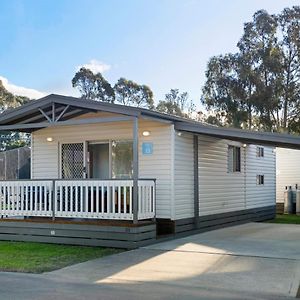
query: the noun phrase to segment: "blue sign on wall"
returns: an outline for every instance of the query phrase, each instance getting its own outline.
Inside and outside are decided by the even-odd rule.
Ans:
[[[153,143],[151,142],[143,142],[142,145],[142,154],[145,155],[152,155],[153,153]]]

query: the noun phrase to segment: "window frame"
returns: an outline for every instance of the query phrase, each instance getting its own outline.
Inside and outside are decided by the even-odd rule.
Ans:
[[[242,159],[241,148],[240,146],[232,145],[228,145],[227,152],[227,172],[230,173],[241,173],[242,167]]]
[[[265,175],[263,174],[257,174],[256,177],[256,185],[259,186],[264,186],[265,184]]]
[[[109,152],[110,160],[110,171],[111,169],[110,175],[112,179],[127,179],[129,180],[133,178],[133,140],[131,139],[111,139],[110,142],[110,154]],[[113,145],[114,141],[116,143],[132,143],[132,175],[130,176],[116,176],[114,175],[113,156]]]
[[[260,158],[264,158],[265,157],[264,152],[264,147],[260,146],[257,146],[256,153],[256,157]]]

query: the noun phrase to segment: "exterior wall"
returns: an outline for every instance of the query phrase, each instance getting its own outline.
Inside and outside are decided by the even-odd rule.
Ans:
[[[243,146],[239,143],[205,136],[199,136],[199,188],[199,212],[200,216],[223,213],[238,210],[246,209],[245,200],[245,193],[244,184],[245,180],[244,163],[241,164],[241,172],[235,173],[228,173],[227,157],[228,153],[228,144],[238,146]],[[241,160],[243,163],[245,156],[245,152],[244,148],[241,148]]]
[[[132,122],[117,122],[113,123],[103,123],[84,125],[51,127],[35,131],[32,135],[32,179],[53,179],[60,178],[60,144],[65,143],[115,139],[132,139]],[[172,166],[171,161],[171,133],[173,127],[169,124],[145,120],[139,120],[139,178],[156,178],[156,206],[158,218],[171,218],[171,204],[170,206],[172,180],[171,175]],[[141,146],[143,141],[149,141],[153,143],[153,155],[142,155]],[[145,129],[151,132],[150,137],[145,137],[141,134]],[[46,137],[53,137],[53,142],[46,142]]]
[[[223,213],[240,210],[275,205],[275,155],[272,147],[264,147],[264,157],[256,157],[256,151],[257,145],[248,145],[244,148],[242,144],[237,142],[209,137],[203,136],[199,138],[199,200],[200,198],[199,210],[200,216]],[[241,172],[228,173],[228,145],[232,145],[241,147]],[[265,182],[264,185],[257,185],[256,180],[256,175],[264,175]]]
[[[275,205],[275,155],[272,147],[264,147],[264,157],[256,157],[256,145],[248,145],[244,148],[242,143],[200,135],[198,136],[199,177],[199,213],[200,217],[233,212]],[[194,185],[193,168],[193,134],[182,133],[182,136],[175,135],[175,220],[194,217],[194,198],[193,189]],[[241,147],[241,172],[233,173],[228,173],[228,145],[232,145]],[[265,181],[265,185],[256,185],[256,175],[264,175]]]
[[[300,151],[298,150],[280,148],[276,148],[276,163],[277,167],[276,174],[276,203],[284,203],[284,192],[286,186],[291,186],[294,191],[296,183],[300,187],[300,171],[299,167],[300,161]]]
[[[275,155],[271,148],[265,147],[265,158],[256,158],[256,145],[250,145],[243,149],[241,143],[210,137],[203,135],[199,135],[199,208],[200,216],[204,216],[273,205],[275,196]],[[194,217],[194,187],[193,134],[183,133],[180,137],[174,130],[174,125],[142,119],[139,122],[139,178],[156,178],[156,202],[157,218],[176,220]],[[32,134],[32,179],[53,179],[60,178],[60,144],[65,143],[117,139],[132,139],[132,122],[116,122],[95,124],[57,127],[41,129]],[[240,173],[228,173],[227,154],[229,144],[241,147],[242,168]],[[142,145],[144,141],[153,142],[153,155],[142,155]],[[256,186],[256,176],[259,174],[265,175],[265,186]],[[145,129],[151,132],[150,136],[145,137],[141,134]],[[53,142],[47,142],[46,137],[53,137]],[[112,114],[92,114],[104,116]],[[80,118],[89,117],[88,114]],[[247,167],[247,174],[244,172]]]
[[[258,207],[275,205],[276,191],[276,156],[274,148],[268,147],[264,147],[264,157],[256,157],[257,149],[257,145],[249,145],[246,149],[246,167],[247,171],[246,178],[246,208],[254,208]],[[256,185],[256,175],[264,175],[264,185]]]
[[[175,166],[174,173],[174,183],[175,191],[174,195],[175,199],[175,219],[180,219],[192,217],[194,216],[194,159],[193,138],[192,134],[183,133],[179,136],[176,132],[175,137],[175,158],[174,162]]]

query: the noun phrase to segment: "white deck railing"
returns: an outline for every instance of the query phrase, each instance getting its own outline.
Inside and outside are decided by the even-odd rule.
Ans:
[[[0,181],[0,213],[2,217],[27,216],[39,216],[73,218],[109,219],[122,220],[133,220],[133,207],[132,203],[133,187],[133,180],[52,180],[29,180],[27,181]],[[138,180],[138,219],[141,220],[155,217],[155,180]]]
[[[42,181],[38,180],[26,181],[21,181],[0,181],[0,212],[1,216],[52,216],[53,211],[52,204],[52,191],[53,181]]]

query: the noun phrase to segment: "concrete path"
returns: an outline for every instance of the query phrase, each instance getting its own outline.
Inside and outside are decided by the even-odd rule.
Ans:
[[[0,273],[0,299],[122,299],[127,300],[144,299],[281,299],[292,299],[297,294],[300,278],[300,226],[257,223],[253,223],[195,235],[185,238],[170,241],[68,267],[60,270],[40,275],[36,275],[9,273]]]

